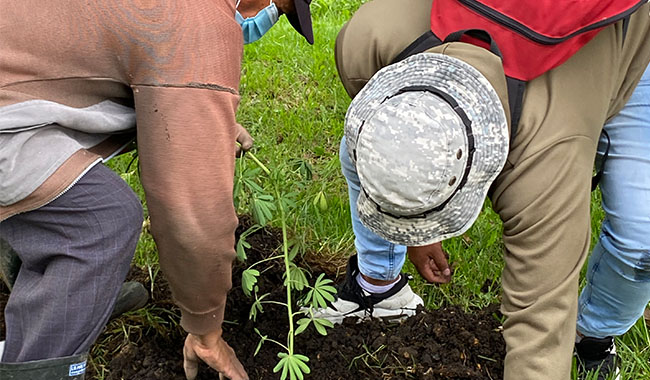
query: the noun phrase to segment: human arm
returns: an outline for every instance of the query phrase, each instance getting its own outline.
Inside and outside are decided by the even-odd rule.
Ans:
[[[428,245],[416,247],[407,247],[407,253],[409,258],[423,278],[429,282],[434,283],[449,283],[451,280],[451,269],[448,263],[448,254],[443,250],[440,242]]]
[[[245,372],[234,353],[221,337],[221,330],[227,293],[231,286],[231,270],[234,257],[234,233],[237,223],[232,197],[236,138],[239,130],[234,118],[238,96],[229,92],[195,88],[164,88],[144,86],[136,88],[136,108],[141,110],[138,115],[138,140],[142,182],[144,187],[151,221],[151,230],[158,247],[161,268],[170,284],[174,300],[181,310],[181,325],[189,334],[184,348],[185,364],[190,380],[199,358],[217,370],[235,379],[246,379]]]
[[[188,3],[181,6],[174,3],[159,4],[154,11],[141,12],[139,8],[128,9],[135,14],[126,18],[113,29],[129,36],[138,43],[116,45],[125,73],[133,92],[137,123],[138,155],[152,233],[157,245],[161,269],[169,283],[173,298],[181,312],[181,326],[189,333],[186,353],[190,364],[202,360],[222,373],[238,375],[233,379],[246,379],[245,372],[234,354],[220,336],[227,294],[231,286],[232,263],[235,256],[235,229],[238,223],[232,197],[236,144],[238,140],[245,146],[250,137],[235,120],[239,97],[240,65],[243,47],[241,29],[234,19],[234,2],[216,2],[213,7],[204,7],[197,3]]]

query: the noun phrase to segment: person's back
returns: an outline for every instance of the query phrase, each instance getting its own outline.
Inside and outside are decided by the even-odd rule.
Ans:
[[[176,94],[185,98],[206,96],[202,91],[182,91],[189,89],[215,90],[223,101],[236,105],[241,53],[241,31],[233,18],[234,7],[227,2],[162,2],[147,6],[138,2],[32,1],[2,1],[0,19],[2,54],[0,60],[0,131],[5,149],[10,148],[3,156],[10,156],[23,145],[6,143],[15,131],[40,125],[56,123],[68,129],[89,133],[68,138],[69,131],[47,132],[48,156],[36,161],[26,157],[10,170],[0,164],[0,206],[13,205],[13,210],[0,209],[0,218],[21,210],[16,204],[42,184],[43,173],[51,174],[60,163],[81,148],[95,147],[92,151],[105,155],[121,147],[125,142],[124,134],[105,141],[106,136],[92,134],[119,133],[135,128],[134,102],[138,110],[152,108],[169,118],[169,113],[180,113],[187,122],[187,128],[203,128],[211,121],[197,119],[198,115],[178,107],[166,109],[164,104],[172,87],[180,90]],[[139,127],[154,129],[160,134],[167,133],[159,122],[152,120],[150,111],[137,114]],[[44,132],[35,129],[32,139],[41,137]],[[86,156],[83,164],[97,157]],[[78,173],[85,165],[75,165]],[[38,173],[39,178],[33,178],[29,173]],[[151,91],[139,92],[140,87]]]
[[[47,216],[64,225],[60,217],[78,218],[93,211],[98,222],[83,221],[83,226],[99,225],[108,229],[102,233],[81,231],[77,222],[67,221],[66,239],[56,246],[38,246],[53,255],[68,244],[91,251],[103,260],[111,255],[105,249],[120,246],[119,268],[105,274],[74,271],[79,289],[53,284],[45,298],[61,307],[74,290],[84,294],[79,300],[90,307],[97,302],[114,302],[110,293],[98,298],[91,292],[110,292],[114,285],[98,285],[87,276],[116,277],[115,294],[124,278],[140,230],[142,211],[137,199],[119,177],[100,165],[102,160],[121,150],[135,136],[137,120],[138,156],[154,234],[159,250],[161,265],[183,314],[181,324],[189,333],[201,335],[220,329],[234,251],[234,231],[237,221],[232,202],[232,179],[237,136],[241,128],[235,120],[243,43],[242,29],[235,19],[235,1],[150,2],[130,1],[1,1],[0,10],[0,237],[13,246],[25,266],[31,266],[24,240],[17,239],[19,219],[53,210],[47,206],[64,202],[91,178],[109,186],[96,186],[98,198],[73,208],[68,202],[64,207],[70,210],[63,216]],[[36,327],[16,325],[28,306],[18,304],[33,301],[19,295],[26,286],[19,277],[6,310],[8,330],[3,362],[18,362],[70,355],[56,339],[44,344],[21,338],[20,328],[30,329],[36,335]],[[106,314],[89,316],[84,325],[103,326],[111,308],[102,304],[93,313],[106,308]],[[114,195],[127,198],[113,202],[118,211],[108,216],[98,202]],[[94,341],[93,335],[76,344],[81,351]],[[57,318],[73,323],[65,315],[79,310],[56,311]],[[78,238],[94,239],[93,245],[78,246]],[[114,226],[132,231],[106,232]],[[78,326],[55,326],[59,329],[74,329]]]

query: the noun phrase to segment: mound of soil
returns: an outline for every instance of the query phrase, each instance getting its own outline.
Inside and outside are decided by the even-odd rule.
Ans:
[[[312,326],[296,337],[295,351],[310,358],[309,365],[312,373],[306,379],[328,380],[333,379],[436,379],[491,380],[502,379],[505,345],[498,320],[493,316],[499,312],[495,305],[486,309],[467,313],[456,307],[433,310],[420,310],[417,315],[399,323],[374,320],[361,323],[348,319],[322,337]],[[103,378],[117,380],[157,380],[184,379],[182,364],[182,347],[185,334],[178,325],[179,313],[171,301],[168,286],[160,272],[155,278],[151,300],[145,312],[130,313],[110,322],[93,348],[87,379]],[[279,373],[272,373],[278,361],[279,347],[267,341],[254,356],[260,339],[254,328],[270,338],[285,343],[288,329],[286,311],[282,306],[265,305],[263,314],[258,315],[255,323],[248,318],[252,300],[241,291],[242,265],[236,265],[233,274],[233,288],[229,296],[224,327],[224,338],[233,347],[252,379],[279,379]],[[247,252],[250,263],[275,254],[281,240],[277,232],[262,229],[246,239],[252,246]],[[265,271],[259,280],[260,294],[270,293],[269,299],[283,301],[285,294],[282,275],[284,267],[282,262],[275,260]],[[143,282],[147,288],[151,288],[150,273],[134,267],[128,277]],[[196,379],[218,379],[217,373],[203,364]],[[318,263],[300,262],[316,275],[325,269]],[[4,308],[7,297],[7,288],[0,288],[0,307]],[[243,232],[249,222],[244,218],[238,232]],[[0,326],[5,326],[2,316]]]

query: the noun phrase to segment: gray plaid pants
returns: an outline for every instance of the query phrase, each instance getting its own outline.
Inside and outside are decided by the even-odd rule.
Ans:
[[[16,252],[23,262],[5,309],[6,341],[2,362],[19,362],[69,356],[87,352],[107,322],[119,291],[129,269],[142,225],[142,207],[136,195],[120,177],[100,163],[92,168],[73,186],[58,198],[39,209],[14,216],[0,223],[0,239],[5,240]]]

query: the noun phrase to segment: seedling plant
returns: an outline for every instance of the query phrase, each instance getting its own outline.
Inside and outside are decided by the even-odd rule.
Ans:
[[[242,272],[242,289],[246,295],[253,298],[254,302],[250,309],[249,318],[255,321],[259,314],[263,313],[265,304],[275,304],[286,308],[289,329],[285,343],[270,338],[256,328],[256,333],[261,337],[254,354],[258,353],[262,346],[267,341],[277,345],[281,350],[277,355],[280,360],[273,369],[275,373],[280,372],[280,379],[301,380],[310,372],[308,357],[295,352],[294,347],[295,336],[306,330],[311,323],[320,335],[327,335],[327,329],[334,326],[329,320],[314,317],[313,309],[326,307],[328,302],[334,301],[336,290],[332,284],[332,280],[324,278],[324,274],[319,275],[312,286],[308,280],[309,273],[293,262],[300,251],[300,245],[289,240],[287,234],[287,209],[296,208],[295,193],[281,193],[280,186],[286,175],[282,170],[271,171],[250,152],[245,155],[258,164],[256,169],[249,169],[244,166],[244,160],[239,161],[239,174],[236,179],[234,191],[237,207],[242,198],[247,197],[250,203],[252,217],[257,223],[242,233],[236,247],[238,260],[246,261],[246,249],[251,247],[246,238],[263,227],[273,218],[274,212],[278,211],[282,234],[282,253],[258,261],[250,265]],[[282,301],[268,299],[269,293],[261,294],[257,284],[260,273],[259,267],[275,260],[284,260],[284,286],[286,290],[286,299]],[[261,170],[270,180],[273,194],[269,194],[257,183],[256,178]],[[326,200],[320,192],[313,202],[321,207],[326,207]],[[293,294],[306,291],[306,294],[295,304]],[[293,309],[298,306],[298,310]]]

